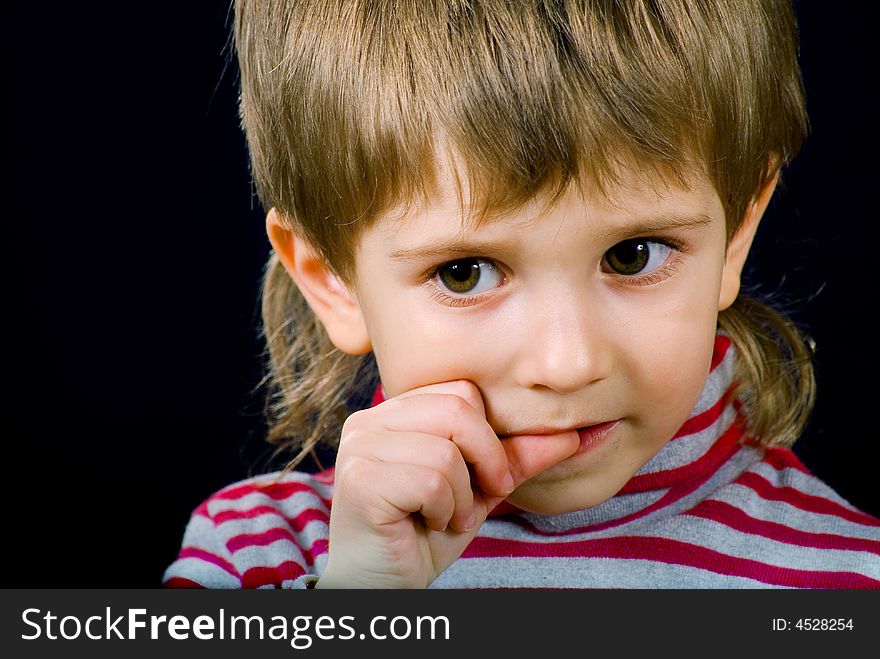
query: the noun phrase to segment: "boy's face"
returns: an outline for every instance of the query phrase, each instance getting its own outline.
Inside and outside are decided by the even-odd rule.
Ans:
[[[425,385],[463,379],[474,382],[482,394],[489,423],[498,435],[549,433],[602,424],[601,439],[521,485],[508,499],[522,509],[550,514],[591,507],[609,498],[674,435],[695,405],[709,371],[725,263],[725,225],[721,199],[707,182],[699,179],[687,190],[673,185],[660,191],[644,183],[616,190],[614,201],[591,193],[585,202],[573,191],[543,217],[535,218],[527,209],[474,229],[464,229],[451,192],[420,214],[405,219],[383,218],[365,233],[356,255],[355,295],[376,357],[387,398]],[[534,451],[541,451],[542,436],[535,436]]]

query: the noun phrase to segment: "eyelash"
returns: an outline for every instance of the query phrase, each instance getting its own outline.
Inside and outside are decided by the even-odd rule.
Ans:
[[[672,249],[670,256],[664,264],[656,270],[645,275],[636,275],[632,276],[618,275],[623,286],[647,286],[661,282],[677,272],[680,254],[686,251],[685,243],[673,238],[647,235],[631,239],[662,244]],[[481,303],[486,297],[494,294],[494,289],[472,296],[456,296],[445,291],[433,282],[441,269],[453,261],[446,261],[430,269],[424,276],[425,283],[432,287],[431,300],[456,308],[472,306]],[[507,278],[503,270],[494,259],[487,257],[467,257],[492,262],[502,272],[503,280],[501,286],[505,285]]]
[[[681,254],[686,251],[685,243],[673,238],[648,235],[636,237],[630,240],[658,243],[668,247],[672,250],[669,256],[662,266],[647,274],[628,276],[615,273],[620,280],[620,286],[647,286],[662,282],[677,272]]]
[[[430,270],[424,277],[426,283],[432,287],[431,295],[431,299],[451,307],[460,308],[479,304],[486,297],[494,294],[494,289],[470,296],[457,296],[447,292],[434,283],[435,279],[438,275],[440,269],[452,262],[456,260],[443,262]],[[498,269],[502,277],[502,282],[499,287],[505,285],[507,277],[503,270],[494,259],[486,257],[468,257],[491,262]]]

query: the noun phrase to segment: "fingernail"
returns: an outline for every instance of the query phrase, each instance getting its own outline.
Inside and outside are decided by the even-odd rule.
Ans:
[[[469,531],[473,529],[476,524],[476,512],[473,512],[469,517],[465,523],[465,531]]]
[[[508,493],[514,490],[514,480],[512,475],[509,471],[504,478],[503,482],[503,486],[504,490]]]

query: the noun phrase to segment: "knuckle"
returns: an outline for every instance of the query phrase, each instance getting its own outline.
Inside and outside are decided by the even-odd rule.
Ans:
[[[345,420],[342,427],[342,433],[343,435],[362,426],[365,420],[364,418],[368,410],[359,410],[350,414]]]
[[[340,452],[349,447],[352,443],[356,444],[363,440],[364,433],[362,430],[355,428],[346,428],[344,427],[340,435],[339,448]]]
[[[348,417],[344,422],[341,429],[340,434],[339,447],[341,448],[350,441],[352,436],[356,434],[359,423],[357,419],[354,418],[357,412]]]
[[[445,478],[439,472],[433,471],[425,475],[422,482],[423,497],[428,498],[432,500],[436,500],[444,495],[448,491],[448,486]]]
[[[381,407],[372,408],[370,409],[380,411],[385,414],[394,414],[404,409],[409,405],[414,404],[405,398],[393,398],[385,401],[381,404]],[[363,412],[368,412],[371,410],[363,410]]]
[[[471,405],[475,405],[481,398],[480,392],[477,386],[470,380],[458,380],[451,383],[454,390],[455,395],[461,397]]]
[[[369,460],[356,456],[350,456],[348,459],[338,462],[336,468],[335,485],[335,489],[339,490],[350,491],[359,484],[370,482],[370,478],[373,465]]]
[[[460,451],[456,445],[448,441],[444,441],[438,448],[438,468],[445,473],[451,473],[462,462],[463,458]]]
[[[367,424],[368,418],[364,415],[368,410],[362,410],[353,413],[347,418],[343,424],[340,434],[339,448],[352,444],[359,444],[372,434],[370,426]]]
[[[448,395],[446,398],[446,404],[449,409],[449,413],[455,417],[453,418],[461,418],[473,412],[473,409],[470,403],[465,399],[458,395]]]

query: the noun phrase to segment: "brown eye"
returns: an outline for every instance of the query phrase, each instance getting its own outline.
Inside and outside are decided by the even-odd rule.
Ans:
[[[651,272],[663,265],[672,249],[670,246],[655,240],[639,239],[633,239],[620,242],[605,253],[605,260],[610,268],[618,274],[631,276],[641,273],[647,269]]]
[[[501,274],[492,262],[485,259],[469,258],[448,262],[437,269],[437,277],[444,287],[453,293],[475,295],[486,291],[499,285],[501,281]]]

